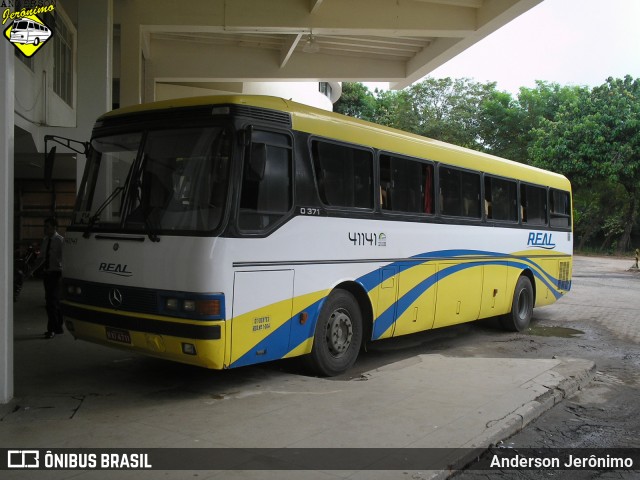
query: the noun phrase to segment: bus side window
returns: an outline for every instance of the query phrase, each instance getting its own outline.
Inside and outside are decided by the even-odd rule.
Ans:
[[[291,210],[292,202],[292,153],[291,140],[287,135],[254,130],[251,145],[246,149],[241,190],[239,221],[238,225],[241,230],[254,231],[267,229],[283,217]]]
[[[380,159],[381,205],[383,210],[408,213],[420,213],[433,214],[433,165],[412,159],[381,154]]]
[[[518,218],[517,207],[517,186],[515,181],[508,180],[485,175],[485,212],[488,220],[492,220],[517,222]]]
[[[480,175],[477,173],[465,171],[445,166],[440,166],[439,171],[441,203],[440,208],[441,214],[449,216],[455,216],[477,218],[481,218],[480,197]]]
[[[571,215],[570,196],[568,192],[554,189],[550,189],[550,222],[551,226],[560,227],[571,227]]]
[[[315,175],[321,201],[328,206],[373,209],[374,204],[373,189],[373,154],[368,150],[324,141],[314,140],[312,144],[312,156]]]
[[[533,186],[531,185],[521,184],[521,198],[522,220],[523,224],[532,225],[547,225],[547,193],[545,188]]]

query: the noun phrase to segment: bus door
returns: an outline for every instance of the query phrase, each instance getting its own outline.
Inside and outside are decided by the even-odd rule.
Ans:
[[[293,303],[294,270],[276,270],[272,271],[250,271],[236,272],[234,278],[233,301],[233,314],[231,332],[231,366],[239,366],[279,359],[289,352],[289,344]]]

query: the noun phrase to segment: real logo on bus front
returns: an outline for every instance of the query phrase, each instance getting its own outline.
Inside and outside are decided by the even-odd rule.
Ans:
[[[36,54],[53,35],[53,31],[41,18],[42,14],[50,13],[55,10],[55,0],[48,1],[30,2],[38,5],[27,8],[22,8],[18,9],[15,1],[9,0],[2,0],[0,7],[3,7],[2,16],[2,25],[8,25],[4,29],[4,37],[23,55],[28,58]]]

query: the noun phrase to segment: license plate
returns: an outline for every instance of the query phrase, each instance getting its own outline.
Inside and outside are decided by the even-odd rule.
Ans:
[[[131,344],[131,337],[129,331],[120,329],[116,329],[108,327],[106,327],[106,338],[109,340],[122,343]]]

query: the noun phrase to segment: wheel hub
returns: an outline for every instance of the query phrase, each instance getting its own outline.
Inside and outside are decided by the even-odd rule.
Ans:
[[[332,313],[327,323],[326,336],[327,345],[331,354],[337,357],[345,353],[350,346],[353,335],[353,326],[352,321],[348,314],[345,310],[339,309]]]

